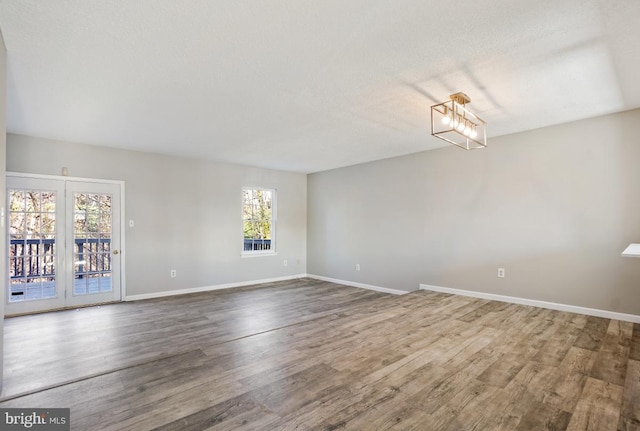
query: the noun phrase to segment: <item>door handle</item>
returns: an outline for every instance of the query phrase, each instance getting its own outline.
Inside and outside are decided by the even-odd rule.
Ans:
[[[114,250],[113,253],[115,255],[119,254],[119,250]]]

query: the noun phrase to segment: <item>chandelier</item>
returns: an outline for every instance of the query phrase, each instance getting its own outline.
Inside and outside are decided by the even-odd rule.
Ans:
[[[450,95],[450,100],[436,105],[431,106],[431,135],[464,149],[469,150],[487,147],[486,136],[486,122],[466,108],[466,105],[471,101],[466,94],[460,92]]]

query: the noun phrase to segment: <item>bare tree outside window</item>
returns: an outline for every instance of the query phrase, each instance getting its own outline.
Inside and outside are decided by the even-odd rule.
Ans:
[[[275,190],[271,189],[249,188],[243,188],[243,249],[245,253],[262,252],[273,252],[275,249],[275,243],[273,234],[275,226],[274,222],[275,218]]]

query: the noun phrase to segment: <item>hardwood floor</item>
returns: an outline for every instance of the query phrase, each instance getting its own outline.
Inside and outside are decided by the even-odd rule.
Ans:
[[[640,325],[589,316],[424,291],[395,296],[308,279],[285,282],[7,319],[5,323],[5,376],[2,407],[71,407],[72,429],[77,430],[452,430],[640,430]]]

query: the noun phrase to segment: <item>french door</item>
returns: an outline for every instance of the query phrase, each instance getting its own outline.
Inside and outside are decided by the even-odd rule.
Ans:
[[[121,299],[120,243],[121,239],[121,183],[99,182],[61,179],[7,176],[8,277],[5,313],[9,315],[116,301]]]

